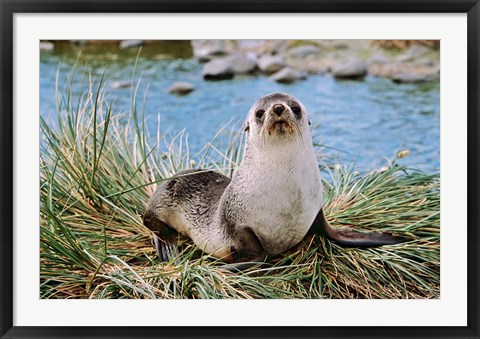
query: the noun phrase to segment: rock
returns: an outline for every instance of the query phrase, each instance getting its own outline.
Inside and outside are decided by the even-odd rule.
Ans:
[[[338,50],[344,50],[349,48],[350,47],[349,43],[348,43],[344,41],[340,41],[334,40],[333,43],[333,47]]]
[[[285,62],[283,58],[284,57],[279,56],[263,55],[257,62],[258,68],[264,73],[268,74],[272,74],[277,72],[283,68],[285,67]]]
[[[327,60],[327,62],[311,63],[307,63],[306,67],[302,68],[298,68],[305,71],[309,74],[327,74],[331,69],[331,65],[329,65]]]
[[[254,73],[257,67],[256,59],[256,55],[254,54],[248,53],[250,54],[237,54],[233,55],[230,59],[232,70],[235,74],[247,74]]]
[[[205,80],[218,80],[231,79],[234,75],[233,70],[229,61],[227,58],[220,58],[218,59],[214,59],[206,63],[204,66],[202,74]]]
[[[125,49],[137,47],[143,45],[144,41],[142,40],[124,40],[119,43],[119,48],[121,49]]]
[[[321,53],[321,49],[319,47],[312,45],[302,45],[304,46],[300,46],[293,48],[289,49],[286,53],[286,56],[290,58],[303,59],[313,56],[317,56]]]
[[[179,95],[186,95],[190,93],[195,90],[195,87],[191,84],[187,82],[179,81],[173,84],[169,89],[169,93]]]
[[[419,60],[418,60],[417,64],[423,66],[433,66],[434,64],[433,60],[432,60],[428,58],[424,58]]]
[[[54,49],[54,43],[50,42],[42,41],[39,44],[40,51],[41,50],[46,51],[50,51]]]
[[[119,81],[111,83],[110,86],[112,89],[116,89],[125,88],[131,87],[131,81],[125,80],[121,81]]]
[[[388,57],[382,52],[376,52],[368,59],[368,63],[369,65],[374,64],[385,64],[390,62],[391,61],[389,57]]]
[[[331,68],[335,63],[335,61],[326,56],[316,57],[311,56],[304,59],[286,58],[286,64],[287,66],[300,71],[303,71],[309,74],[324,74],[329,72]]]
[[[325,74],[329,72],[330,71],[333,64],[330,60],[321,60],[317,61],[313,61],[307,62],[303,65],[299,67],[295,67],[295,68],[306,72],[309,74]]]
[[[408,62],[425,56],[432,52],[432,49],[426,46],[417,44],[414,44],[408,48],[404,54],[399,56],[397,60],[401,62]]]
[[[355,57],[344,62],[338,63],[332,67],[332,73],[335,78],[342,79],[362,79],[367,73],[367,67],[364,61]]]
[[[209,39],[207,40],[192,40],[191,43],[193,50],[194,57],[200,62],[206,62],[211,60],[215,58],[215,57],[228,55],[230,50],[228,42],[225,40],[221,40]]]
[[[241,39],[236,41],[237,47],[240,50],[250,50],[255,49],[260,47],[266,43],[265,40],[255,39]]]
[[[289,67],[286,67],[272,75],[270,78],[275,81],[281,83],[292,83],[299,80],[303,80],[307,78],[307,77],[306,73],[295,70]]]
[[[397,57],[397,61],[402,62],[409,62],[415,59],[414,58],[414,57],[408,54],[405,54],[401,55]]]
[[[417,44],[413,44],[407,49],[406,54],[414,58],[418,58],[426,55],[432,52],[432,50],[431,48],[424,45]]]
[[[287,60],[287,67],[288,67],[304,72],[308,74],[323,74],[328,73],[330,69],[330,64],[329,66],[328,61],[322,60],[305,60],[301,63],[300,60],[291,61],[293,60]]]
[[[400,73],[396,74],[391,77],[394,83],[418,83],[425,82],[433,80],[433,76],[430,74],[425,74],[413,73],[403,72],[405,73]]]
[[[279,55],[285,53],[289,46],[289,41],[287,40],[267,40],[263,45],[257,48],[257,52],[262,55]]]
[[[180,95],[185,95],[190,93],[195,90],[195,86],[193,84],[186,82],[182,81],[178,81],[173,84],[169,89],[169,93]]]

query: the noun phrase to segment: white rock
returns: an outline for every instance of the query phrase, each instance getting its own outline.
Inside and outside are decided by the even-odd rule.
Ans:
[[[255,71],[257,67],[256,60],[256,56],[252,58],[251,54],[234,54],[230,59],[232,69],[235,74],[246,74],[255,72]]]
[[[225,55],[229,54],[229,43],[225,40],[207,39],[209,40],[192,40],[191,43],[193,50],[194,57],[198,59],[201,62],[206,62],[211,60],[216,57]]]
[[[120,42],[119,47],[119,48],[124,49],[132,48],[141,46],[145,42],[142,40],[124,40]]]
[[[268,74],[272,74],[279,71],[283,68],[285,67],[285,62],[283,58],[284,57],[279,56],[263,55],[265,56],[261,56],[257,62],[257,65],[262,72]]]
[[[286,67],[272,75],[271,78],[273,80],[280,83],[292,83],[299,80],[303,80],[307,78],[307,77],[306,73],[295,70],[289,67]]]
[[[41,41],[39,45],[40,50],[49,51],[53,50],[54,48],[54,43],[51,42]]]
[[[367,73],[367,67],[364,61],[355,57],[344,62],[334,65],[332,69],[332,73],[335,78],[346,79],[360,79],[364,77]]]
[[[293,48],[289,49],[286,53],[286,56],[292,58],[297,58],[302,59],[313,56],[317,56],[321,53],[321,49],[319,47],[312,45],[302,45],[304,46],[300,46]]]
[[[125,80],[121,81],[117,81],[110,84],[110,86],[112,89],[116,89],[125,88],[131,87],[131,81]]]
[[[398,83],[418,83],[425,82],[433,80],[433,76],[429,74],[425,74],[411,73],[403,72],[405,73],[399,73],[392,76],[392,78],[393,82]]]
[[[209,80],[218,80],[231,79],[234,75],[230,62],[227,58],[222,58],[218,59],[214,59],[206,63],[204,66],[202,74],[204,79]]]
[[[391,59],[386,56],[383,52],[375,52],[368,60],[368,64],[385,64],[391,62]]]

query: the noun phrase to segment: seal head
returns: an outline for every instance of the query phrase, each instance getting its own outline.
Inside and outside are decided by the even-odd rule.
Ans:
[[[245,130],[248,134],[247,142],[255,143],[255,146],[263,148],[275,146],[276,147],[281,147],[286,143],[290,142],[309,134],[308,127],[308,119],[306,115],[306,111],[301,102],[292,96],[282,93],[274,93],[265,96],[257,100],[250,110],[247,117]]]

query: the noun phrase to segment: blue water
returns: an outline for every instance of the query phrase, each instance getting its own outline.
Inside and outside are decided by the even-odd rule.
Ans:
[[[324,152],[330,157],[334,157],[339,163],[351,166],[355,165],[358,171],[367,171],[387,165],[385,158],[392,158],[399,149],[409,149],[410,155],[398,162],[430,173],[439,172],[440,146],[440,98],[438,82],[422,84],[394,84],[389,79],[368,77],[363,81],[338,81],[327,75],[311,75],[307,80],[290,85],[278,84],[261,75],[236,77],[231,80],[214,82],[202,80],[201,67],[190,55],[189,51],[184,49],[174,55],[165,55],[164,50],[146,46],[142,52],[135,72],[141,78],[138,93],[140,105],[146,92],[144,112],[146,121],[154,137],[157,129],[157,114],[161,117],[161,130],[173,135],[185,129],[188,136],[191,153],[198,151],[226,124],[232,122],[230,129],[240,128],[248,110],[257,98],[268,93],[279,91],[292,94],[301,100],[309,111],[314,141],[325,146]],[[130,81],[138,49],[122,51],[114,47],[82,47],[66,45],[51,52],[42,52],[40,67],[40,113],[45,116],[55,113],[55,86],[57,69],[60,69],[60,84],[64,83],[77,59],[79,49],[83,50],[77,64],[76,79],[73,83],[74,92],[80,92],[80,79],[84,68],[98,79],[109,64],[106,73],[108,97],[116,102],[117,112],[129,112],[131,88],[110,89],[109,85],[115,81]],[[169,94],[167,89],[176,81],[187,81],[195,85],[196,90],[189,95],[180,97]]]

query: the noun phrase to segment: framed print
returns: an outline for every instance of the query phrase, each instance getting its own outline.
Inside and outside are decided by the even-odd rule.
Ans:
[[[119,2],[2,2],[2,132],[1,277],[1,338],[34,337],[403,337],[478,337],[478,160],[478,2],[270,2]]]

